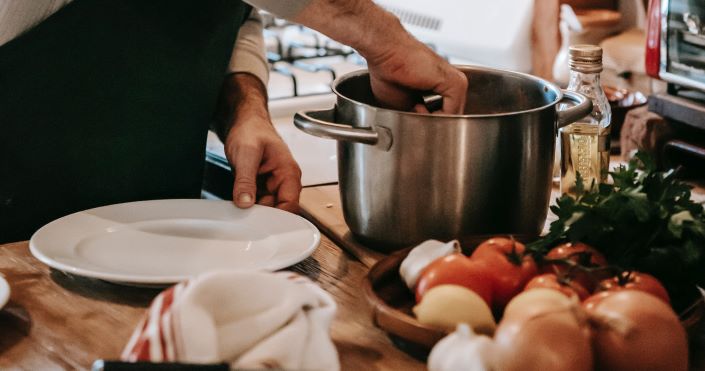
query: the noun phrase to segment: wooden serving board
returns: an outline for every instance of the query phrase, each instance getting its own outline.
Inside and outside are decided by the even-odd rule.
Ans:
[[[389,334],[404,351],[418,358],[423,359],[438,341],[448,334],[446,332],[418,322],[413,314],[412,309],[416,302],[413,294],[406,286],[399,273],[399,266],[411,249],[405,249],[391,254],[372,267],[363,283],[363,290],[366,298],[372,308],[374,324]],[[705,300],[700,298],[679,314],[682,324],[688,334],[691,370],[705,371]]]

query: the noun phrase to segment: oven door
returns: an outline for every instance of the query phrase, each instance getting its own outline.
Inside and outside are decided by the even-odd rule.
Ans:
[[[680,85],[705,91],[705,0],[662,0],[661,34],[662,38],[661,52],[661,61],[660,76],[663,80]]]

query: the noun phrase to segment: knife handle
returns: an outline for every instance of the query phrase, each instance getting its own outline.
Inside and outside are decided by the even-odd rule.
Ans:
[[[229,365],[225,363],[217,364],[198,364],[176,363],[163,363],[141,362],[128,362],[105,360],[96,360],[92,366],[92,371],[146,371],[150,370],[159,371],[165,370],[176,371],[230,371]]]

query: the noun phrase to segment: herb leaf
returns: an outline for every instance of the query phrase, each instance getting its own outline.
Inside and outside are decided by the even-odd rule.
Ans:
[[[647,153],[639,152],[628,165],[619,167],[610,173],[612,184],[604,184],[586,189],[582,183],[583,179],[578,176],[576,183],[576,196],[562,195],[550,209],[559,218],[551,224],[548,234],[528,245],[528,250],[538,257],[544,255],[556,244],[566,242],[584,242],[601,251],[611,263],[625,269],[637,270],[652,274],[661,280],[669,291],[677,307],[679,300],[685,305],[696,285],[705,286],[705,213],[702,205],[691,201],[691,187],[675,178],[677,171],[658,172],[655,161]]]

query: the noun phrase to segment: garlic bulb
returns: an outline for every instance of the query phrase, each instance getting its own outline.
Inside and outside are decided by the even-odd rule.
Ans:
[[[455,240],[445,243],[435,240],[428,240],[413,248],[402,262],[400,269],[400,275],[406,284],[410,289],[414,288],[423,269],[434,260],[451,254],[460,252],[460,244]]]
[[[427,367],[429,371],[457,371],[461,370],[470,371],[486,371],[495,369],[493,366],[493,342],[489,337],[475,334],[467,324],[459,324],[454,332],[440,340],[434,347],[429,355]]]

